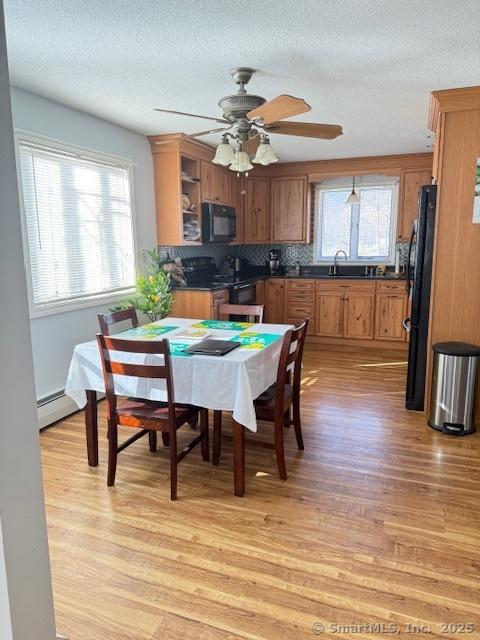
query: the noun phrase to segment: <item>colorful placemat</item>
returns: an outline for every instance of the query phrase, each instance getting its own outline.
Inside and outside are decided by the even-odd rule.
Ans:
[[[261,350],[265,348],[282,337],[281,335],[275,334],[252,332],[247,331],[231,338],[231,339],[241,343],[240,349]]]
[[[172,326],[151,324],[147,324],[140,327],[132,328],[124,331],[117,335],[117,337],[149,340],[150,339],[154,339],[164,334],[179,328],[178,326]]]
[[[204,320],[200,322],[193,325],[192,326],[196,328],[207,328],[223,330],[236,331],[242,331],[254,325],[253,323],[245,322],[226,321],[212,320]]]
[[[175,342],[169,341],[170,351],[171,356],[176,357],[192,357],[193,354],[186,352],[185,349],[192,345],[190,341],[190,343],[186,342]]]

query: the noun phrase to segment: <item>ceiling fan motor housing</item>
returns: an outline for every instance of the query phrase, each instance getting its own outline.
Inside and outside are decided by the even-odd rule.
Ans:
[[[266,99],[260,96],[246,93],[242,94],[236,94],[226,96],[220,99],[218,103],[219,107],[222,109],[224,118],[232,122],[240,118],[246,118],[246,114],[250,111],[262,105],[266,102]]]

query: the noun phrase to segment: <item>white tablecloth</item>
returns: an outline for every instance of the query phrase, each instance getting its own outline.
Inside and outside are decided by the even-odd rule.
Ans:
[[[259,351],[238,348],[223,357],[197,355],[190,357],[172,356],[172,369],[174,385],[175,402],[195,405],[211,409],[232,411],[234,419],[252,431],[257,431],[256,419],[253,401],[276,380],[278,363],[282,344],[281,338],[292,325],[255,324],[249,330],[261,333],[278,334],[280,338]],[[96,341],[76,345],[66,382],[65,391],[81,409],[86,403],[86,389],[105,393],[100,357]],[[166,397],[165,381],[115,375],[115,390],[118,395],[165,401]],[[175,335],[191,325],[202,321],[182,318],[167,318],[155,324],[179,327],[178,329],[162,334],[158,339],[168,338],[171,342],[175,342]],[[122,353],[121,358],[124,362],[153,363],[158,356]],[[211,337],[226,339],[237,335],[240,331],[215,330]],[[178,337],[177,342],[187,342]]]

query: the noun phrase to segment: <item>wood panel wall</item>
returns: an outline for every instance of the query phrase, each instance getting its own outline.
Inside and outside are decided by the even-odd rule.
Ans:
[[[476,163],[480,153],[480,108],[471,108],[463,101],[454,100],[456,90],[435,92],[431,112],[436,112],[436,120],[431,120],[430,126],[438,132],[434,163],[438,187],[436,217],[436,229],[430,314],[429,347],[430,356],[427,380],[427,402],[429,406],[432,362],[431,346],[437,342],[458,340],[480,345],[480,224],[472,224]],[[480,86],[474,92],[471,87],[468,95],[472,98],[474,107],[480,104]],[[480,393],[477,399],[476,418],[480,422]],[[449,110],[456,107],[462,110]]]

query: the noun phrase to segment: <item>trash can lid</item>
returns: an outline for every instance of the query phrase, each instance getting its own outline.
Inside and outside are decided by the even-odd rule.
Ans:
[[[471,344],[460,342],[444,342],[433,345],[434,352],[447,355],[462,357],[469,357],[480,356],[480,347]]]

